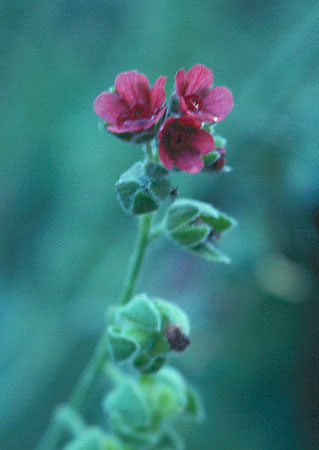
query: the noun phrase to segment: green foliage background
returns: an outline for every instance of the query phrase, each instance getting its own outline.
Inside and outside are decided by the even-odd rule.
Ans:
[[[92,101],[103,90],[107,89],[120,71],[136,69],[148,75],[152,83],[161,74],[168,75],[167,93],[173,85],[176,70],[201,62],[214,70],[216,84],[232,88],[236,107],[217,130],[228,138],[228,162],[235,170],[221,176],[177,174],[173,175],[182,195],[208,201],[237,218],[240,226],[221,242],[221,248],[234,259],[232,266],[209,264],[183,252],[168,241],[157,242],[149,252],[138,288],[177,303],[187,311],[192,322],[191,347],[174,361],[203,394],[208,418],[201,427],[180,426],[189,450],[312,450],[318,446],[318,309],[319,235],[315,225],[319,212],[318,43],[319,10],[318,1],[204,0],[123,1],[89,0],[36,0],[29,2],[14,0],[1,3],[1,51],[0,250],[0,331],[1,347],[0,415],[1,449],[12,450],[33,448],[47,422],[52,408],[67,397],[102,330],[107,306],[115,302],[121,288],[136,230],[136,221],[122,213],[113,187],[120,174],[142,156],[140,147],[126,144],[98,130],[98,119],[92,111]],[[96,407],[107,385],[102,385],[86,411],[91,423],[102,418]]]

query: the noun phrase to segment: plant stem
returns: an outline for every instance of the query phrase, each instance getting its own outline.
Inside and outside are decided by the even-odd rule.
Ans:
[[[129,301],[135,286],[136,280],[139,273],[145,252],[146,249],[149,242],[151,225],[152,219],[152,214],[143,214],[140,219],[139,238],[137,244],[131,263],[128,274],[122,294],[120,297],[120,301],[123,305]]]
[[[106,328],[99,341],[87,366],[80,377],[72,392],[66,405],[72,408],[74,412],[78,412],[81,408],[89,396],[95,384],[102,373],[108,357],[107,340],[107,330]],[[128,302],[133,292],[147,246],[149,242],[150,231],[152,219],[152,214],[146,214],[141,216],[140,220],[139,235],[136,248],[133,256],[124,288],[119,301],[123,304]],[[37,447],[37,450],[54,450],[57,446],[63,434],[65,428],[59,417],[58,408],[52,416],[51,421]]]

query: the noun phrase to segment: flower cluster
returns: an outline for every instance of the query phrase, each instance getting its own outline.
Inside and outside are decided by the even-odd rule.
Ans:
[[[175,88],[167,106],[165,102],[165,89],[166,77],[160,76],[151,88],[146,76],[135,71],[124,72],[118,75],[115,80],[114,89],[102,93],[94,100],[94,111],[105,121],[107,130],[123,138],[131,139],[135,142],[142,142],[156,138],[158,145],[158,156],[165,168],[169,170],[176,168],[191,173],[196,173],[202,170],[205,164],[203,156],[213,152],[215,145],[211,125],[223,120],[233,108],[233,99],[231,91],[223,86],[211,87],[213,83],[213,74],[211,70],[200,64],[196,64],[186,73],[183,68],[178,71],[175,78]],[[213,170],[221,170],[224,165],[224,159],[225,149],[216,149],[221,158],[219,162],[214,165]]]

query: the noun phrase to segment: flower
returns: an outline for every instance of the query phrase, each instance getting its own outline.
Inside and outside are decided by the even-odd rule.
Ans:
[[[150,88],[148,78],[135,70],[121,73],[115,78],[115,92],[104,91],[94,100],[94,109],[95,113],[108,123],[107,130],[116,134],[137,132],[150,129],[162,116],[165,111],[163,104],[165,100],[165,95],[164,86],[167,78],[161,75],[155,82],[152,88]]]
[[[203,168],[204,163],[200,155],[205,155],[214,149],[214,142],[213,138],[207,131],[200,129],[201,125],[198,121],[191,117],[184,116],[179,118],[173,117],[168,118],[163,124],[160,129],[158,137],[159,141],[159,158],[167,169],[172,169],[173,165],[184,171],[191,173],[199,172]]]
[[[176,84],[176,92],[179,99],[179,106],[182,113],[189,115],[201,121],[214,123],[223,120],[233,108],[233,97],[231,91],[227,88],[223,86],[217,86],[209,89],[213,82],[213,74],[211,70],[200,64],[196,64],[185,74],[185,69],[180,69],[177,73],[175,78]]]

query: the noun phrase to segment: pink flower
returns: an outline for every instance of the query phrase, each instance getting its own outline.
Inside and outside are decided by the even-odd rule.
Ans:
[[[95,113],[108,123],[107,129],[113,133],[132,133],[150,129],[162,116],[165,111],[163,104],[165,100],[165,94],[164,87],[167,77],[161,76],[157,79],[152,88],[150,88],[148,80],[146,76],[135,71],[129,71],[118,74],[115,80],[115,92],[104,91],[94,100],[94,109]]]
[[[181,112],[204,122],[215,122],[223,120],[233,108],[233,97],[231,92],[228,88],[221,86],[210,88],[213,82],[213,74],[211,70],[200,64],[196,64],[185,74],[185,69],[180,69],[177,73],[175,78],[176,84],[176,91],[179,98],[179,104]]]
[[[205,155],[214,149],[214,142],[213,138],[207,131],[200,129],[201,125],[198,121],[188,116],[184,116],[178,118],[172,117],[168,118],[161,127],[158,135],[159,143],[159,158],[167,169],[172,169],[174,165],[184,171],[191,173],[199,172],[203,168],[204,163],[200,155]]]

